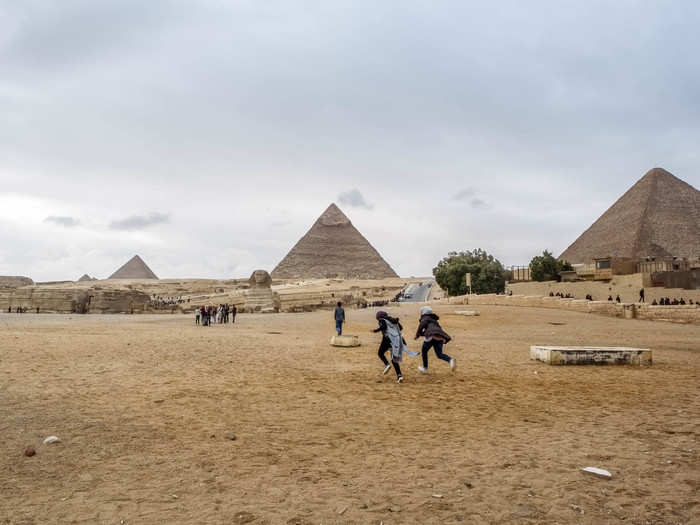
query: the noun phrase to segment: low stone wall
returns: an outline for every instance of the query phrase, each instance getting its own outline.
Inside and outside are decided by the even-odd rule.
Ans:
[[[666,297],[679,299],[683,297],[687,301],[691,299],[695,302],[700,301],[700,290],[691,290],[675,288],[651,287],[646,275],[641,274],[614,276],[610,282],[598,281],[558,282],[554,281],[510,283],[506,286],[506,292],[511,292],[515,295],[536,296],[547,296],[551,293],[571,294],[578,299],[584,299],[589,293],[596,301],[606,301],[610,295],[614,300],[618,294],[623,302],[638,302],[640,289],[645,288],[645,301],[649,303]]]
[[[620,303],[605,301],[590,301],[578,299],[562,299],[557,297],[541,296],[483,294],[451,297],[447,300],[449,304],[467,305],[486,305],[532,307],[559,309],[617,317],[623,317],[652,320],[658,320],[682,323],[693,323],[700,324],[700,305],[670,306],[653,306],[641,303]]]

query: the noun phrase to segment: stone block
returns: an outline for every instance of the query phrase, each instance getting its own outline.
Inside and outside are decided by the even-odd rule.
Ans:
[[[553,365],[636,365],[643,366],[652,364],[652,352],[648,349],[643,349],[619,347],[579,347],[557,346],[530,346],[530,359],[541,361]]]
[[[455,314],[465,316],[479,316],[481,312],[474,310],[458,310],[460,311],[455,311]]]
[[[360,341],[358,336],[354,335],[345,335],[337,336],[337,335],[332,337],[330,342],[331,346],[342,347],[356,347],[360,346]]]

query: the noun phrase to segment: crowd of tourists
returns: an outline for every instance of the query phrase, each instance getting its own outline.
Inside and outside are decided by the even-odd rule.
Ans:
[[[658,305],[693,305],[695,304],[692,299],[689,299],[687,303],[684,298],[677,299],[677,298],[670,299],[669,297],[664,297],[666,298],[662,298],[658,301],[654,299],[651,304],[655,306]]]
[[[198,307],[194,309],[195,319],[195,325],[210,326],[214,324],[220,324],[235,323],[237,308],[235,305],[223,304],[217,305],[211,305]]]
[[[154,295],[151,296],[150,302],[150,306],[155,309],[162,309],[191,302],[189,298],[185,299],[185,298],[181,296],[175,297],[165,297]]]

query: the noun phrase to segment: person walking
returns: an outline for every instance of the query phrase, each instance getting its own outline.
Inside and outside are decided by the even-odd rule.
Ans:
[[[639,301],[640,303],[644,303],[645,301],[645,292],[644,288],[641,288],[639,294]]]
[[[231,314],[231,324],[234,324],[237,312],[237,308],[235,304],[231,306],[230,316]]]
[[[424,374],[428,374],[428,353],[431,348],[435,349],[435,353],[438,358],[449,363],[451,371],[456,370],[456,360],[443,352],[443,346],[451,341],[451,337],[443,330],[439,323],[439,318],[429,306],[423,306],[420,311],[420,319],[415,338],[416,340],[421,336],[425,338],[421,351],[422,357],[422,366],[417,367],[419,371]]]
[[[403,382],[403,376],[400,367],[400,363],[404,352],[408,353],[413,356],[417,356],[419,354],[409,351],[403,338],[401,332],[403,327],[400,323],[398,318],[393,318],[383,311],[378,311],[376,317],[379,327],[371,332],[375,333],[382,332],[382,339],[378,351],[378,356],[384,365],[383,374],[386,374],[393,365],[397,378],[398,383]],[[386,351],[391,349],[391,364],[387,359],[385,355]]]
[[[197,306],[195,309],[195,319],[196,325],[200,325],[200,318],[201,312],[199,308]]]
[[[342,304],[339,300],[336,307],[334,312],[334,316],[337,334],[338,336],[342,335],[342,327],[345,320],[345,314]]]

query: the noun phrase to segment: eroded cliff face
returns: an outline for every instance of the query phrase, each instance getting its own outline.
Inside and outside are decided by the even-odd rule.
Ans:
[[[38,307],[40,313],[141,313],[146,309],[149,301],[149,296],[143,292],[131,290],[121,290],[96,288],[67,288],[32,286],[26,286],[21,288],[7,289],[0,289],[0,310],[16,312],[18,306],[31,312],[36,312]]]

